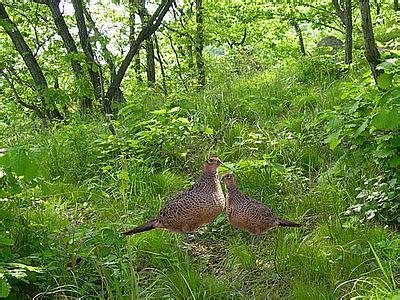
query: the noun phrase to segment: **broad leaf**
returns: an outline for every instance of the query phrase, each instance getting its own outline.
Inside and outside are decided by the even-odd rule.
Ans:
[[[372,125],[376,127],[377,129],[386,130],[394,130],[400,128],[400,114],[398,110],[392,109],[394,110],[383,110],[376,115],[373,119],[372,121]]]
[[[8,283],[5,278],[0,277],[0,298],[4,298],[8,297],[10,289],[10,285]]]
[[[392,84],[393,75],[391,74],[386,73],[379,75],[379,77],[377,79],[377,83],[380,88],[384,89],[388,89]]]

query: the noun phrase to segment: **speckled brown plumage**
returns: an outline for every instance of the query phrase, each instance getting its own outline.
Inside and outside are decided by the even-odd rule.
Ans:
[[[195,231],[203,225],[210,223],[224,210],[225,204],[225,200],[220,183],[217,176],[217,169],[222,164],[218,157],[213,157],[204,162],[202,174],[191,188],[178,194],[171,199],[154,219],[138,227],[128,230],[122,234],[129,235],[157,228],[163,228],[173,232],[186,233],[190,233]]]
[[[278,226],[295,227],[299,227],[302,225],[289,221],[281,220],[276,217],[272,210],[262,203],[256,201],[244,194],[237,188],[233,174],[226,174],[222,176],[222,180],[225,184],[227,193],[226,198],[226,207],[228,220],[235,228],[246,231],[256,235],[264,233],[270,229]]]

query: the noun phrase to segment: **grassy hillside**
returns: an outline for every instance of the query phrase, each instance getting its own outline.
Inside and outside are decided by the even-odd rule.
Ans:
[[[107,127],[94,120],[75,120],[47,131],[26,120],[3,128],[2,143],[9,150],[0,159],[7,168],[0,179],[5,189],[1,194],[1,225],[11,235],[2,237],[5,262],[0,267],[12,288],[11,296],[19,299],[39,294],[45,297],[74,297],[111,299],[166,298],[191,299],[249,298],[260,299],[328,299],[362,297],[373,299],[389,299],[399,294],[398,283],[399,275],[400,239],[394,228],[367,221],[362,222],[347,209],[356,204],[361,190],[372,191],[385,172],[361,152],[344,143],[332,150],[322,141],[327,137],[323,112],[348,101],[341,97],[343,86],[361,73],[341,73],[333,63],[323,58],[308,58],[273,67],[260,73],[224,78],[203,93],[176,93],[166,97],[150,90],[135,93],[114,122],[117,132],[116,136],[109,135]],[[129,237],[120,237],[120,232],[133,225],[137,225],[154,216],[171,195],[191,184],[198,174],[202,161],[209,156],[216,154],[236,171],[240,188],[253,197],[266,203],[281,217],[305,224],[301,229],[284,228],[274,229],[255,244],[250,236],[231,227],[223,215],[200,232],[198,240],[188,246],[180,236],[159,229]]]

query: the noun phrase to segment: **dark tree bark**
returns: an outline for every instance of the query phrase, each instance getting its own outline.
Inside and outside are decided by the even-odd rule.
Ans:
[[[187,61],[189,70],[193,70],[194,68],[193,52],[193,48],[192,41],[189,39],[187,42]]]
[[[5,9],[3,4],[0,3],[0,20],[3,20],[2,25],[6,32],[9,36],[13,43],[15,48],[21,56],[31,75],[35,84],[35,87],[39,93],[43,106],[42,110],[44,110],[46,117],[51,120],[55,118],[61,120],[63,119],[62,115],[54,104],[47,105],[45,100],[44,91],[47,90],[48,86],[46,79],[38,63],[31,50],[25,41],[23,37],[15,23],[10,19]]]
[[[102,54],[102,55],[108,66],[111,76],[111,82],[116,75],[116,69],[114,61],[114,56],[107,48],[107,44],[105,44],[100,38],[100,43]],[[87,7],[83,6],[83,10],[85,17],[89,24],[91,29],[94,31],[97,36],[101,37],[102,35],[100,31],[97,27],[90,13],[86,8]],[[113,100],[118,101],[116,102],[121,102],[125,101],[125,99],[122,91],[119,87],[116,92],[116,96]],[[100,79],[104,77],[100,75]],[[103,87],[102,90],[103,92]]]
[[[304,56],[307,55],[305,48],[302,32],[302,31],[300,27],[298,22],[294,19],[293,18],[292,23],[293,25],[298,39],[298,43],[300,48],[300,51]]]
[[[159,63],[162,77],[162,83],[164,94],[167,95],[168,93],[166,82],[166,77],[164,67],[163,59],[158,42],[157,37],[158,36],[154,35],[154,39],[157,53],[157,59]]]
[[[62,14],[59,7],[60,0],[47,0],[46,3],[50,9],[57,31],[60,35],[67,53],[71,54],[72,53],[78,53],[77,47],[73,38],[69,31],[68,27]],[[74,59],[71,59],[71,66],[74,72],[75,77],[78,79],[84,76],[84,73],[81,66],[79,62]],[[93,109],[93,100],[89,97],[83,97],[81,104],[81,110],[83,114],[86,111]]]
[[[134,0],[130,0],[129,3],[129,11],[130,9],[129,16],[130,27],[129,38],[129,44],[132,46],[135,41],[135,33],[136,29],[135,16],[136,15],[135,10],[136,6],[135,5]],[[140,50],[138,50],[137,54],[135,57],[134,65],[134,69],[136,74],[136,79],[140,82],[144,81],[143,80],[141,73],[141,71]]]
[[[377,78],[382,72],[376,68],[380,61],[380,55],[376,45],[376,42],[374,36],[371,17],[369,0],[360,0],[359,3],[361,15],[362,27],[363,34],[364,40],[365,56],[370,66],[375,82],[377,82]]]
[[[47,119],[46,116],[38,106],[32,103],[28,103],[23,100],[22,99],[18,93],[16,89],[12,78],[5,73],[4,70],[0,70],[0,74],[5,78],[11,89],[14,95],[14,97],[17,103],[18,103],[22,106],[31,110],[33,110],[40,119],[45,120]]]
[[[195,48],[195,52],[196,62],[198,74],[198,84],[200,89],[204,88],[206,83],[205,66],[203,55],[204,39],[203,13],[203,0],[196,0],[196,31]]]
[[[245,26],[242,38],[239,42],[231,41],[228,40],[227,42],[230,48],[233,49],[233,47],[238,46],[240,46],[244,44],[247,36],[247,29]]]
[[[152,36],[150,36],[146,39],[145,43],[146,57],[146,68],[147,78],[148,82],[156,83],[155,61],[155,57],[154,46]],[[145,1],[143,0],[136,0],[139,15],[142,23],[143,28],[146,24],[148,20],[149,16],[149,14],[145,6]]]
[[[165,15],[168,11],[172,4],[174,0],[165,0],[159,6],[150,19],[147,25],[141,31],[135,41],[136,42],[131,43],[130,48],[127,54],[122,62],[120,67],[114,79],[111,83],[106,94],[105,98],[111,101],[115,96],[115,91],[119,88],[121,83],[130,64],[134,56],[137,54],[142,42],[154,33],[160,25]],[[111,112],[111,105],[109,108]]]
[[[155,54],[153,40],[151,36],[146,40],[145,44],[146,54],[146,62],[147,62],[146,66],[147,74],[147,80],[150,82],[154,83],[156,82],[155,65]]]
[[[395,12],[399,11],[399,1],[398,0],[394,0],[393,5],[394,10]]]
[[[77,24],[79,37],[81,46],[85,55],[88,66],[88,70],[92,85],[93,85],[94,93],[96,100],[103,100],[102,79],[99,72],[101,67],[95,62],[93,50],[89,40],[88,30],[85,22],[83,9],[82,0],[71,0],[75,11],[75,17]],[[104,106],[104,100],[103,103]]]
[[[352,1],[350,0],[344,0],[344,7],[341,6],[338,0],[332,0],[332,3],[335,9],[336,13],[340,19],[342,23],[345,28],[345,63],[347,64],[351,64],[352,62],[352,52],[353,38],[352,34],[353,30],[352,11]]]

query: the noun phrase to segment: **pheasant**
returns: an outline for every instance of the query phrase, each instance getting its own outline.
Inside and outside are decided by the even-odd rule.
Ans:
[[[217,175],[217,169],[222,163],[218,157],[212,157],[204,162],[202,174],[190,189],[180,192],[171,199],[159,213],[156,217],[142,225],[131,229],[123,233],[123,235],[130,235],[158,228],[166,229],[172,232],[184,233],[186,239],[188,233],[192,233],[200,227],[213,221],[225,208],[225,198],[219,181]]]
[[[223,174],[222,179],[225,185],[227,193],[226,202],[226,206],[228,219],[231,224],[238,229],[243,230],[255,235],[259,235],[267,231],[272,228],[280,226],[289,227],[300,227],[301,225],[293,222],[280,219],[276,217],[272,210],[262,203],[254,200],[244,194],[237,188],[233,174]]]

